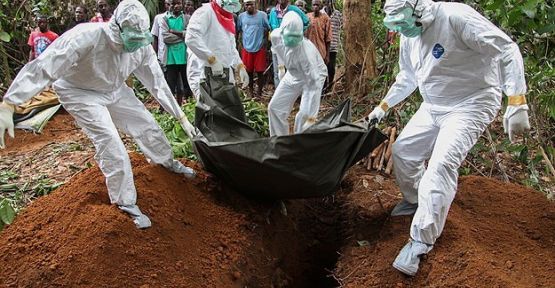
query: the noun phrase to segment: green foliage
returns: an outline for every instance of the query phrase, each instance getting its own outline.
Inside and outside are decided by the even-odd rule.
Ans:
[[[193,160],[197,160],[193,150],[192,143],[176,119],[167,113],[161,113],[157,111],[151,111],[154,117],[164,132],[172,148],[175,157],[180,158],[187,158]],[[190,102],[183,105],[182,109],[190,122],[193,123],[194,118],[195,104],[194,102]]]
[[[245,112],[249,125],[260,135],[265,137],[269,136],[269,125],[267,113],[267,107],[263,104],[253,99],[249,99],[243,101]]]
[[[41,175],[35,180],[36,184],[31,187],[30,189],[36,197],[44,196],[51,193],[53,191],[65,183],[61,182],[57,182],[53,180],[48,178],[44,175]]]
[[[63,185],[63,182],[57,182],[43,175],[37,177],[28,182],[21,184],[16,183],[20,176],[10,170],[4,170],[0,172],[0,231],[5,224],[10,224],[18,210],[26,204],[31,199],[49,194],[54,190]]]
[[[167,113],[160,113],[158,110],[150,111],[164,132],[172,148],[175,158],[187,158],[193,160],[197,159],[191,142],[177,120]],[[266,107],[262,104],[253,99],[248,99],[243,101],[245,111],[249,125],[255,129],[260,135],[267,136],[269,135],[268,121]],[[190,122],[194,124],[195,106],[195,102],[190,102],[183,105],[182,109]]]
[[[159,7],[158,4],[160,1],[154,0],[140,0],[140,1],[145,7],[148,12],[151,19],[157,14],[159,10],[158,7]]]
[[[476,0],[467,2],[480,11],[516,40],[524,57],[527,82],[529,87],[528,100],[539,108],[539,110],[555,121],[555,69],[555,7],[552,1],[534,0]]]
[[[18,175],[14,172],[10,170],[2,170],[4,171],[0,171],[0,184],[8,184],[10,181],[11,180],[18,178]]]
[[[11,201],[10,201],[6,198],[0,198],[0,231],[3,229],[5,225],[8,225],[12,223],[15,217],[16,213],[16,211],[12,205]]]
[[[7,32],[3,31],[0,30],[0,40],[4,42],[9,42],[11,38],[11,37]]]
[[[133,88],[136,95],[139,100],[144,103],[145,102],[150,99],[150,94],[148,91],[137,78],[133,75],[132,74],[131,78],[133,82]]]
[[[14,218],[16,213],[15,206],[13,203],[14,201],[4,197],[0,197],[0,232],[6,224],[11,224]],[[14,191],[18,186],[9,183],[13,180],[18,178],[17,174],[10,170],[4,170],[0,172],[0,193],[4,194],[8,191]]]

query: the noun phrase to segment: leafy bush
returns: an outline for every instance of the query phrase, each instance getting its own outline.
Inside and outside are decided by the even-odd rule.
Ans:
[[[157,111],[152,111],[154,117],[164,132],[171,146],[175,157],[180,158],[187,158],[193,160],[197,159],[191,142],[177,120],[167,113],[161,113]],[[259,103],[252,99],[248,99],[243,101],[245,111],[249,125],[255,129],[261,136],[269,136],[268,120],[266,108],[263,104]],[[194,124],[195,102],[190,102],[183,105],[182,109],[190,122]]]
[[[10,201],[6,198],[0,198],[0,232],[6,224],[7,225],[8,225],[12,223],[15,217],[16,213],[16,212]]]
[[[252,99],[243,100],[243,104],[248,123],[258,134],[265,137],[269,136],[269,125],[267,113],[267,107],[263,104]]]

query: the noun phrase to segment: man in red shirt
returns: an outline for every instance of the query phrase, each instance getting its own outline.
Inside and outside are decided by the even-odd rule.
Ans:
[[[58,34],[55,33],[49,30],[48,22],[48,18],[43,15],[37,16],[38,25],[38,29],[32,31],[30,35],[27,43],[31,48],[29,55],[29,62],[33,60],[39,56],[57,37],[58,39]]]
[[[109,21],[112,16],[112,11],[111,7],[108,3],[107,0],[98,0],[97,3],[97,11],[96,15],[92,18],[90,22],[109,22]]]

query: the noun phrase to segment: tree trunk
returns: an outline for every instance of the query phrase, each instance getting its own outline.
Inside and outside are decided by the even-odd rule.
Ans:
[[[352,97],[365,97],[370,92],[370,80],[376,77],[376,70],[375,49],[372,40],[371,1],[367,0],[345,0],[344,5],[344,22],[345,44],[344,46],[347,89],[348,94]]]

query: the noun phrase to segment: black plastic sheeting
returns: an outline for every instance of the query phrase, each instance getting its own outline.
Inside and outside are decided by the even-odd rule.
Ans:
[[[201,96],[196,108],[195,125],[203,134],[192,139],[197,155],[207,171],[212,173],[242,193],[253,197],[265,199],[285,199],[319,197],[333,194],[337,189],[347,169],[364,157],[387,138],[376,128],[368,129],[350,122],[350,101],[346,100],[318,122],[302,133],[284,136],[261,137],[248,125],[241,100],[236,87],[228,82],[227,69],[222,77],[214,77],[207,68],[205,82],[201,83]]]

